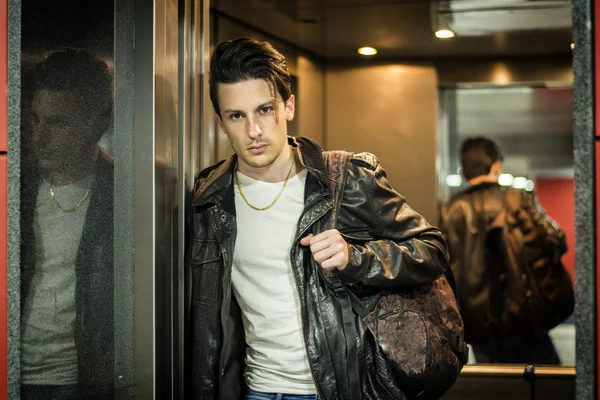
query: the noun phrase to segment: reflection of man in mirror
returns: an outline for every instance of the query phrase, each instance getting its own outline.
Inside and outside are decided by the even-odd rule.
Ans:
[[[113,302],[113,160],[96,145],[110,124],[112,112],[112,77],[105,63],[86,50],[67,49],[52,53],[36,65],[32,74],[30,99],[24,107],[28,110],[24,123],[22,166],[21,221],[22,236],[21,257],[22,282],[21,341],[21,399],[106,399],[112,397],[114,361]]]
[[[454,195],[442,211],[442,219],[440,226],[447,239],[451,258],[451,267],[455,275],[465,327],[465,339],[472,345],[477,362],[559,364],[559,358],[546,328],[542,326],[541,315],[532,305],[538,298],[534,296],[532,279],[538,279],[523,266],[533,259],[528,256],[534,251],[538,267],[549,259],[558,260],[566,251],[565,235],[539,205],[533,192],[499,186],[498,180],[502,170],[502,156],[499,148],[493,141],[481,137],[464,140],[461,147],[461,159],[462,173],[468,184],[467,188]],[[567,316],[572,310],[572,296],[563,303]],[[558,285],[572,285],[563,270],[565,278]],[[559,260],[547,268],[563,268]],[[507,229],[510,221],[514,221],[514,229]],[[572,295],[572,287],[566,291]],[[561,321],[553,321],[554,326]],[[529,242],[528,237],[536,239]]]

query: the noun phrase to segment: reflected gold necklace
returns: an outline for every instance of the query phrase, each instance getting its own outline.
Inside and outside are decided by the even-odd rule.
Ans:
[[[84,196],[82,200],[73,207],[71,208],[65,208],[59,203],[55,193],[51,185],[50,188],[50,194],[58,208],[63,211],[66,212],[73,212],[78,210],[87,199],[89,196],[91,191],[92,190],[88,189]]]
[[[295,150],[296,149],[292,148],[292,163],[290,169],[284,182],[282,186],[274,200],[268,205],[264,207],[257,207],[251,204],[244,194],[243,192],[238,173],[238,170],[235,171],[236,175],[236,179],[239,192],[241,196],[247,205],[251,208],[257,211],[263,211],[267,210],[273,206],[277,202],[281,196],[288,182],[292,175],[294,169],[295,163]]]

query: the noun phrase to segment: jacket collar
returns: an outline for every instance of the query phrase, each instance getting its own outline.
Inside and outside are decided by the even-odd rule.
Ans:
[[[237,164],[237,155],[235,154],[229,158],[204,171],[201,175],[198,183],[200,186],[193,192],[192,206],[202,206],[211,203],[221,203],[226,197],[228,192],[232,192],[233,175]],[[330,181],[327,174],[327,169],[324,162],[322,154],[323,151],[317,143],[311,139],[303,137],[288,137],[288,143],[297,150],[301,164],[305,167],[310,175],[316,180],[325,196],[330,192]],[[202,174],[206,176],[203,180]]]
[[[481,183],[474,185],[468,187],[463,190],[462,193],[469,193],[474,192],[479,190],[483,190],[494,187],[498,187],[500,186],[498,183],[494,182],[481,182]]]

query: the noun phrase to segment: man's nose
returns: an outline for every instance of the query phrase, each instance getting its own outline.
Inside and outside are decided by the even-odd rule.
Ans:
[[[259,137],[263,134],[263,131],[259,124],[257,119],[252,117],[247,118],[248,124],[248,136],[253,139],[255,139]]]

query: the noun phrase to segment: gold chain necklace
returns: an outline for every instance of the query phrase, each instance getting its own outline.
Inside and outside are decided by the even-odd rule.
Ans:
[[[237,168],[235,172],[236,174],[237,185],[241,196],[247,205],[251,208],[258,211],[263,211],[267,210],[273,206],[278,200],[281,196],[288,182],[292,175],[294,169],[295,163],[295,150],[296,149],[292,148],[292,163],[290,169],[284,182],[279,192],[275,198],[268,206],[260,208],[255,206],[250,203],[246,197],[243,192],[238,173]]]
[[[91,191],[92,190],[88,189],[82,200],[77,204],[73,207],[68,209],[64,208],[58,201],[55,193],[51,185],[50,188],[50,193],[52,198],[53,198],[55,203],[58,207],[60,209],[65,212],[73,212],[79,209],[89,196]]]

